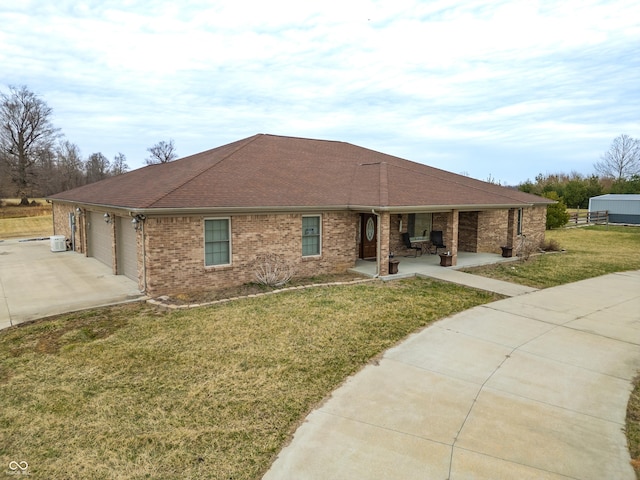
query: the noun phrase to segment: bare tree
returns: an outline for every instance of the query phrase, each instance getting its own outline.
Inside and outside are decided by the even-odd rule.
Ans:
[[[34,167],[41,152],[50,151],[55,140],[58,135],[58,129],[54,128],[50,120],[52,109],[25,86],[18,88],[10,86],[8,94],[0,93],[0,148],[3,158],[9,163],[11,175],[17,194],[21,199],[21,204],[28,205],[28,198],[35,179]]]
[[[126,156],[119,152],[114,158],[113,162],[111,165],[111,170],[110,172],[113,176],[122,174],[126,172],[129,168],[126,162]]]
[[[85,163],[86,179],[87,183],[93,183],[104,179],[109,176],[110,162],[101,152],[91,154]]]
[[[78,146],[68,141],[64,141],[59,144],[56,150],[56,156],[59,180],[57,191],[63,191],[81,186],[84,182],[84,166]]]
[[[42,195],[49,195],[57,192],[56,182],[57,172],[56,156],[53,148],[49,148],[38,151],[38,157],[34,166],[34,178],[31,192],[31,196]]]
[[[153,146],[146,149],[151,154],[146,160],[146,164],[149,165],[163,163],[167,163],[179,158],[175,150],[174,140],[170,138],[169,142],[161,141]]]
[[[594,164],[594,168],[598,174],[605,177],[613,178],[619,180],[631,178],[634,175],[640,174],[640,141],[624,134],[615,138],[607,152],[601,157],[601,161]]]

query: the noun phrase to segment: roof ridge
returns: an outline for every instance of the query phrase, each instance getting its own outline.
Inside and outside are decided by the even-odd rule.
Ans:
[[[271,134],[267,133],[265,134],[258,134],[255,136],[260,136],[260,135],[272,137],[283,138],[296,139],[301,140],[321,142],[330,143],[340,143],[348,145],[353,145],[344,141],[338,140],[322,139],[306,137],[296,136],[285,135]]]
[[[222,162],[257,139],[261,134],[257,134],[247,138],[236,148],[213,164],[209,165],[192,175],[187,179],[173,188],[167,191],[163,194],[147,204],[146,207],[148,208],[182,187],[191,181]],[[219,148],[225,147],[224,146],[218,147]]]

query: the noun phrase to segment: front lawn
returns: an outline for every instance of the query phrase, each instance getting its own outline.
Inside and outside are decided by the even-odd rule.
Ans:
[[[319,288],[235,301],[206,308],[167,312],[139,303],[60,316],[0,331],[0,465],[25,461],[33,478],[97,479],[131,479],[152,478],[259,479],[306,414],[350,375],[392,345],[435,320],[496,299],[492,294],[424,279]]]

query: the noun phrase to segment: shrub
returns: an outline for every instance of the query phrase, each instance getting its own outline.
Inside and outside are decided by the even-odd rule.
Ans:
[[[558,241],[554,239],[545,239],[540,248],[544,251],[560,251],[561,249],[560,245]]]
[[[256,279],[259,284],[275,287],[281,286],[289,282],[293,275],[294,271],[293,265],[287,263],[283,255],[272,254],[260,255],[254,260],[253,265],[255,272]]]
[[[520,259],[525,261],[529,259],[530,255],[536,251],[536,246],[533,241],[526,238],[526,235],[520,235],[517,242],[516,249],[516,256],[520,257]]]
[[[568,223],[570,217],[565,204],[558,196],[556,192],[549,192],[544,195],[550,199],[556,201],[557,203],[548,206],[547,209],[546,228],[550,229],[562,227]]]

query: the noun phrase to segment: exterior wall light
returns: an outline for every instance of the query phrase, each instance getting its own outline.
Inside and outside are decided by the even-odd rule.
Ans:
[[[143,214],[138,214],[133,218],[131,222],[133,226],[136,230],[139,230],[142,224],[142,223],[146,218]]]
[[[103,217],[104,217],[104,221],[109,224],[110,223],[112,222],[112,219],[109,213],[105,213]]]

